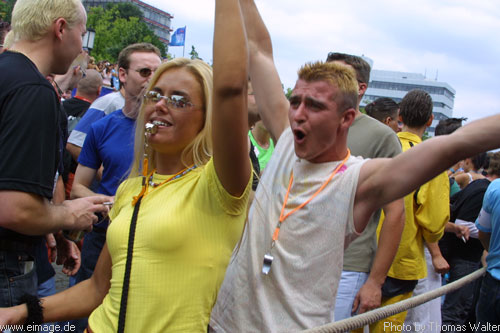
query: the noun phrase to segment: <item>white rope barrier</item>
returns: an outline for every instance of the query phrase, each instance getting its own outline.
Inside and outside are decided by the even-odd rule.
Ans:
[[[344,332],[363,327],[363,326],[371,324],[385,318],[417,306],[455,290],[475,280],[485,274],[486,268],[484,267],[458,280],[418,296],[412,297],[403,301],[380,308],[349,318],[325,325],[303,331],[303,332],[314,333],[329,333]]]

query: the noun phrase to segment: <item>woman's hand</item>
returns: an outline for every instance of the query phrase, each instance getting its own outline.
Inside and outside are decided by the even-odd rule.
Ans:
[[[20,305],[7,308],[0,308],[0,328],[7,329],[4,325],[21,325],[26,321],[27,317],[27,307],[25,303]],[[13,326],[10,331],[16,331],[17,329]]]

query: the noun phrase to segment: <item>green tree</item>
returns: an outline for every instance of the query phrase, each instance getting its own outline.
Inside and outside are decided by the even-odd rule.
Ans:
[[[194,61],[194,59],[198,59],[202,60],[199,56],[198,52],[196,50],[194,45],[192,45],[192,48],[190,52],[189,53],[189,54]]]
[[[137,17],[141,19],[143,18],[143,12],[136,6],[130,3],[119,3],[117,4],[109,3],[106,5],[106,9],[109,10],[115,9],[119,12],[116,15],[115,19],[118,18],[130,19],[132,17]]]
[[[17,0],[0,0],[0,21],[11,22],[11,16],[14,5],[16,1]]]
[[[293,91],[293,90],[292,88],[287,88],[285,94],[288,100],[291,96]]]
[[[140,17],[130,16],[126,18],[122,17],[124,12],[120,12],[119,7],[115,5],[107,9],[100,7],[93,7],[88,15],[87,26],[93,28],[96,32],[94,47],[90,53],[98,60],[107,60],[111,62],[116,62],[120,51],[125,47],[131,44],[139,42],[149,42],[156,46],[160,49],[163,58],[166,54],[165,46],[159,39],[147,26]]]

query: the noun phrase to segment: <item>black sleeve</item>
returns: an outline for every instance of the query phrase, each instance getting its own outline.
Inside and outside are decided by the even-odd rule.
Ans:
[[[59,103],[54,91],[49,85],[42,84],[40,85],[28,85],[17,89],[4,99],[4,103],[1,107],[0,120],[0,176],[0,190],[14,190],[32,193],[48,198],[52,197],[56,169],[58,165],[60,138],[59,120],[60,116]]]

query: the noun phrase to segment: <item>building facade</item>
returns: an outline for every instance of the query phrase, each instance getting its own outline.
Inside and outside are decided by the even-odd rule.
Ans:
[[[82,0],[83,4],[88,12],[91,7],[99,6],[104,7],[110,3],[131,3],[138,7],[143,12],[143,20],[155,34],[165,45],[167,47],[170,41],[170,35],[172,31],[171,24],[172,15],[168,13],[139,0]]]
[[[451,118],[453,114],[455,91],[449,84],[435,80],[429,80],[423,74],[378,70],[372,70],[370,76],[370,81],[362,102],[360,106],[365,106],[376,99],[382,97],[388,97],[399,103],[408,91],[415,89],[420,89],[426,91],[431,95],[434,105],[433,112],[434,116],[434,120],[431,126],[428,130],[429,135],[433,136],[435,128],[440,119],[444,119]]]

